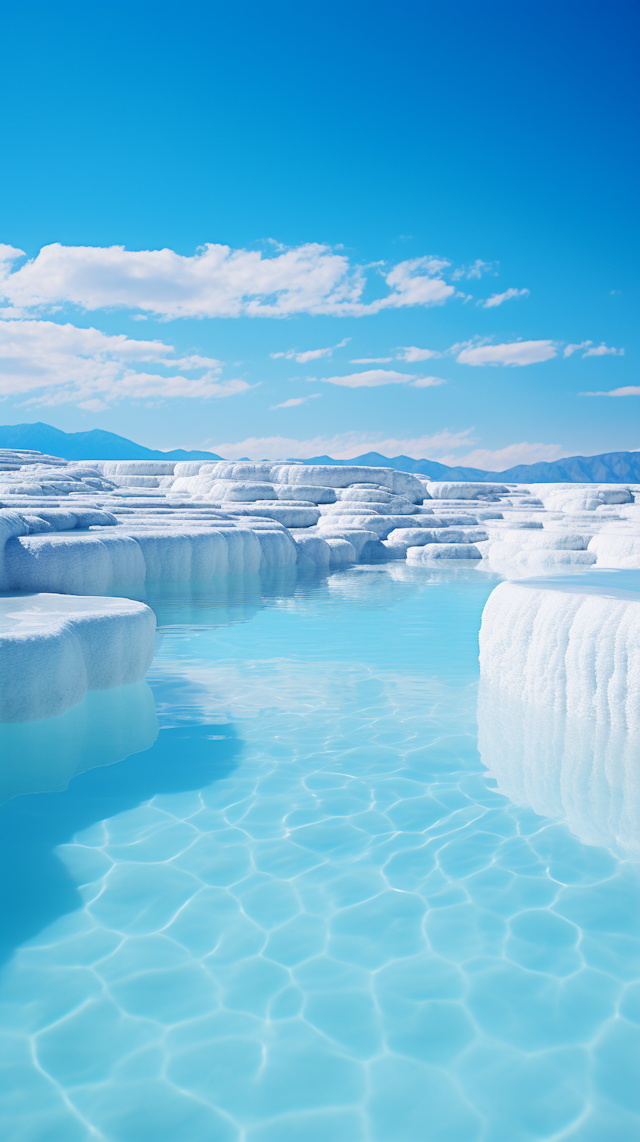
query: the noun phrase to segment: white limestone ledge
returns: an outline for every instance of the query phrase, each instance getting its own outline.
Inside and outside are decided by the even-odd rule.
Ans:
[[[480,666],[483,682],[540,709],[560,711],[569,717],[586,718],[640,734],[640,592],[620,590],[605,584],[599,587],[589,583],[532,580],[501,583],[491,594],[484,609],[480,633]]]
[[[356,465],[318,465],[273,461],[81,461],[70,463],[32,453],[10,453],[0,479],[0,548],[5,537],[7,575],[0,583],[3,587],[100,593],[110,590],[125,593],[134,583],[123,572],[144,580],[245,572],[293,564],[322,572],[354,560],[365,562],[404,560],[416,565],[445,560],[476,560],[476,565],[516,579],[559,570],[579,572],[588,567],[640,568],[640,485],[514,484],[435,481],[410,473]],[[234,527],[251,534],[242,557],[235,539],[226,557],[220,535],[206,544],[193,538],[195,529],[228,533]],[[103,549],[85,539],[82,560],[94,569],[85,575],[78,569],[80,549],[49,534],[64,531],[75,540],[101,527]],[[142,549],[137,556],[123,544],[116,539],[127,536]],[[261,549],[256,568],[257,540]]]
[[[154,653],[155,615],[146,605],[128,599],[86,597],[52,594],[34,594],[0,598],[0,722],[27,722],[56,716],[82,700],[86,692],[124,686],[140,681],[147,672]]]
[[[480,683],[478,705],[478,741],[481,758],[501,791],[514,803],[529,807],[542,816],[563,819],[583,843],[608,847],[640,859],[640,593],[603,585],[533,581],[502,583],[494,590],[485,607],[480,634]]]

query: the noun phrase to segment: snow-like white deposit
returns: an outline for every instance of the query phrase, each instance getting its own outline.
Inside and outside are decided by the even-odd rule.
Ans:
[[[595,567],[640,568],[640,485],[513,484],[437,481],[387,468],[263,461],[63,461],[34,454],[0,454],[0,545],[3,549],[0,584],[5,589],[19,588],[100,592],[146,580],[237,573],[293,564],[321,570],[344,564],[351,550],[325,541],[341,539],[353,547],[356,561],[406,560],[413,564],[464,558],[513,578],[560,569]],[[105,540],[106,527],[138,544],[142,557]],[[101,545],[78,546],[84,533],[101,527]],[[219,534],[208,546],[194,539],[195,529]],[[251,534],[255,539],[228,540],[234,528]],[[70,539],[62,545],[51,533],[65,530]],[[301,532],[326,542],[300,543]]]
[[[480,635],[481,681],[478,706],[479,746],[483,762],[497,780],[499,789],[517,804],[529,804],[539,814],[567,819],[570,827],[586,844],[617,844],[640,855],[640,593],[579,584],[532,581],[500,584],[491,595],[484,610]]]
[[[480,634],[480,666],[484,682],[539,708],[560,711],[570,717],[588,718],[640,734],[640,594],[578,583],[569,585],[536,580],[527,582],[504,582],[493,591],[484,609]]]
[[[155,615],[145,604],[125,599],[75,597],[71,595],[37,594],[28,596],[0,598],[0,722],[25,722],[60,715],[69,707],[81,701],[87,691],[123,686],[140,681],[149,667],[154,651]]]
[[[539,573],[595,567],[640,568],[640,485],[516,485],[437,481],[387,468],[263,461],[66,461],[36,453],[0,451],[0,590],[90,595],[139,593],[145,584],[199,580],[291,567],[324,573],[354,562],[404,561],[415,566],[462,560],[516,579]]]

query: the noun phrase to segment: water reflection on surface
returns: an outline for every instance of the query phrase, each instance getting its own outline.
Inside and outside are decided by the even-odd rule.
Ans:
[[[605,846],[640,859],[640,739],[623,728],[589,719],[569,718],[562,712],[543,708],[517,700],[480,681],[478,706],[478,743],[482,761],[497,782],[498,789],[516,805],[528,805],[538,814],[566,821],[571,830],[584,844]]]
[[[7,856],[15,871],[13,956],[0,981],[0,1011],[12,1069],[6,1131],[24,1142],[423,1142],[635,1142],[640,1124],[639,1090],[630,1066],[640,1042],[640,892],[637,866],[601,846],[583,844],[563,821],[538,814],[516,786],[513,800],[494,788],[476,751],[477,636],[482,608],[495,580],[471,569],[438,571],[396,565],[233,585],[220,596],[189,586],[147,595],[159,618],[162,636],[149,678],[161,731],[151,749],[72,778],[67,791],[14,797],[7,805]]]

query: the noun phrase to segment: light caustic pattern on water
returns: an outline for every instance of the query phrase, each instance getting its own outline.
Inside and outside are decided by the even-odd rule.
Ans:
[[[474,571],[430,571],[397,566],[352,569],[323,580],[242,588],[221,607],[200,597],[157,602],[164,637],[150,674],[161,729],[156,744],[124,761],[79,773],[66,791],[14,797],[3,809],[17,887],[10,915],[14,946],[1,982],[7,1135],[17,1142],[341,1142],[631,1142],[639,1131],[640,969],[638,866],[605,848],[585,845],[563,824],[499,795],[476,750],[477,633],[482,607],[494,581]]]

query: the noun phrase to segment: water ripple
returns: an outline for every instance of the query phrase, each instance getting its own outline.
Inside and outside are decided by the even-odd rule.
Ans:
[[[635,1063],[640,1055],[640,880],[637,866],[615,851],[583,844],[562,821],[542,816],[500,794],[476,754],[474,636],[490,582],[416,576],[395,604],[385,593],[389,580],[373,571],[353,579],[288,598],[286,608],[265,608],[248,624],[167,632],[151,675],[162,729],[156,745],[126,762],[73,780],[66,838],[48,833],[78,901],[19,948],[5,971],[0,992],[10,1135],[23,1142],[390,1142],[552,1142],[630,1142],[638,1136],[640,1109]],[[123,766],[123,777],[105,814],[106,776]],[[41,822],[56,814],[52,801],[42,803]],[[206,758],[226,761],[206,774]],[[403,639],[408,626],[423,637]]]

